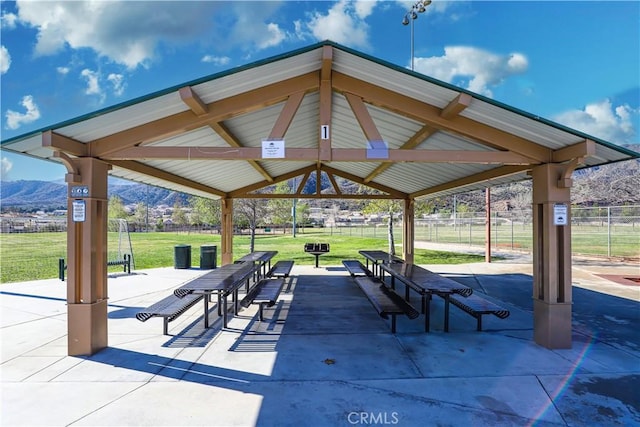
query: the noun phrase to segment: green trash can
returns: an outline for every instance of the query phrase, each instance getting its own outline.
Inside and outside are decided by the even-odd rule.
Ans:
[[[216,267],[217,249],[217,245],[202,245],[200,248],[200,269],[215,269]]]
[[[191,245],[176,245],[174,248],[174,269],[187,269],[191,268]]]

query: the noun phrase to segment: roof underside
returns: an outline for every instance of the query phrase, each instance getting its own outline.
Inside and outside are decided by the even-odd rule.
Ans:
[[[261,188],[285,180],[322,171],[331,178],[340,177],[369,186],[386,198],[416,198],[446,195],[527,179],[529,169],[544,163],[576,162],[584,168],[638,157],[637,153],[533,116],[472,93],[389,64],[327,41],[292,53],[195,81],[84,117],[3,142],[1,148],[57,162],[62,157],[96,157],[113,165],[111,175],[208,198],[233,197],[255,197]],[[264,158],[261,147],[265,140],[285,140],[285,158]],[[337,190],[327,194],[305,194],[305,197],[350,197]],[[381,140],[388,150],[366,150],[371,145],[378,147]]]

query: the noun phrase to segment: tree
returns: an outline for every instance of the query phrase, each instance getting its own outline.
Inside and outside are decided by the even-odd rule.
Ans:
[[[147,221],[148,219],[148,206],[143,202],[139,202],[136,206],[134,214],[134,220],[137,226],[141,229],[144,228],[146,231],[148,227]]]
[[[116,195],[112,195],[109,199],[108,204],[108,219],[121,219],[126,218],[129,216],[120,197]]]
[[[273,199],[270,199],[268,203],[268,210],[273,224],[284,225],[290,222],[292,218],[292,200],[284,198],[277,198]],[[274,194],[291,194],[291,188],[287,182],[284,181],[277,184],[274,190]]]
[[[199,197],[192,197],[190,200],[190,205],[192,209],[191,223],[195,225],[205,225],[216,226],[220,225],[221,219],[221,210],[220,201]]]
[[[402,211],[400,203],[395,200],[390,200],[376,199],[372,201],[364,208],[363,213],[368,214],[375,214],[386,213],[388,216],[388,251],[391,255],[395,255],[395,247],[393,227],[394,217]]]
[[[255,233],[257,226],[261,220],[261,219],[265,217],[267,210],[267,204],[265,200],[261,199],[238,199],[234,205],[234,209],[236,213],[247,221],[250,231],[250,252],[253,252],[255,248]]]
[[[183,226],[188,224],[186,213],[182,207],[180,200],[177,197],[173,207],[171,219],[173,223],[178,226]]]

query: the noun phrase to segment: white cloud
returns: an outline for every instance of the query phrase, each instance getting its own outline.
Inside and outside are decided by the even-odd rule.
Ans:
[[[21,105],[25,108],[26,112],[24,113],[16,112],[12,110],[7,110],[6,115],[6,128],[13,130],[17,129],[24,124],[28,124],[33,122],[40,118],[40,112],[31,95],[27,95],[22,98]]]
[[[208,63],[212,63],[215,65],[220,66],[229,64],[231,59],[229,57],[225,56],[206,55],[202,58],[202,62]]]
[[[285,32],[280,29],[278,25],[270,22],[267,26],[267,35],[261,40],[256,44],[259,49],[263,49],[279,45],[283,41],[285,40],[286,36]]]
[[[458,84],[474,92],[491,97],[492,95],[491,87],[498,85],[509,76],[524,73],[528,67],[528,59],[521,53],[512,53],[508,55],[499,55],[477,48],[465,46],[450,46],[445,48],[445,56],[425,58],[415,58],[415,69],[422,73],[447,82]]]
[[[356,2],[345,0],[341,0],[333,5],[326,15],[319,12],[315,12],[305,27],[318,40],[331,40],[338,43],[368,49],[369,45],[368,37],[369,27],[364,20],[370,13],[376,2]],[[301,35],[305,31],[297,25],[300,28],[297,32]],[[370,5],[364,3],[371,3]]]
[[[63,75],[67,75],[70,71],[70,69],[69,67],[65,67],[59,66],[61,67],[57,67],[56,70],[59,74]]]
[[[640,114],[640,110],[634,109],[627,105],[614,106],[609,99],[603,101],[587,105],[583,110],[573,110],[562,113],[555,117],[554,120],[566,126],[604,140],[623,145],[638,142],[633,138],[637,135],[633,123],[634,116],[637,118]]]
[[[99,76],[98,72],[87,69],[82,69],[81,76],[86,80],[87,86],[85,90],[85,94],[90,95],[103,95],[102,91],[99,84]]]
[[[0,24],[4,30],[5,29],[10,30],[15,28],[18,20],[18,16],[12,13],[3,13],[0,17]]]
[[[4,74],[9,70],[11,63],[11,57],[8,51],[4,45],[3,45],[1,46],[0,47],[0,74]]]
[[[0,176],[2,180],[6,180],[7,179],[9,174],[13,167],[13,163],[8,159],[6,157],[2,157],[0,163]]]
[[[126,1],[101,1],[37,2],[26,0],[17,1],[19,12],[19,19],[24,23],[37,29],[38,33],[35,51],[36,55],[52,55],[68,47],[73,49],[88,48],[92,49],[100,55],[131,68],[146,64],[154,58],[156,48],[160,43],[177,44],[193,41],[204,34],[210,28],[211,11],[224,6],[217,2],[148,2]]]
[[[107,80],[111,83],[113,87],[113,91],[116,96],[121,96],[124,92],[125,87],[124,80],[124,76],[121,74],[112,73],[108,75]]]

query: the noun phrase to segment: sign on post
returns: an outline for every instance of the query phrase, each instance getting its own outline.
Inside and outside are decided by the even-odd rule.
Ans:
[[[84,222],[86,218],[86,206],[84,200],[74,200],[72,203],[72,218],[74,222]]]
[[[554,206],[554,225],[558,226],[563,225],[567,225],[568,211],[567,204],[557,203]]]

